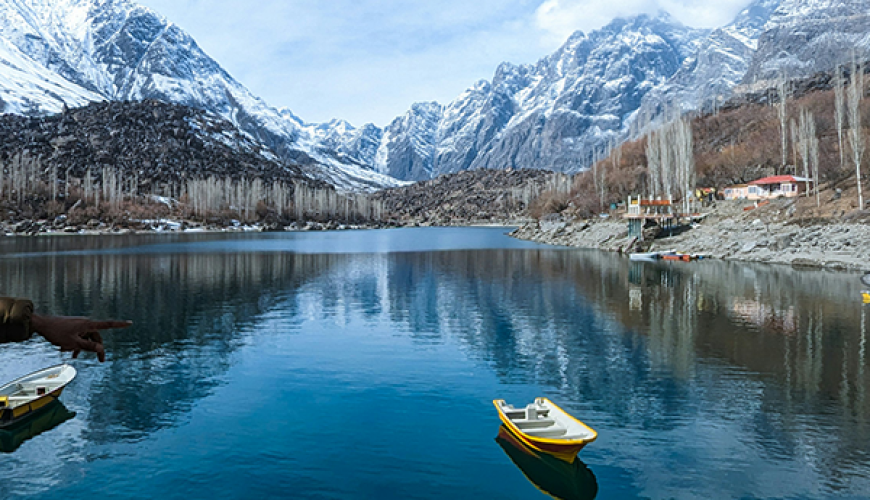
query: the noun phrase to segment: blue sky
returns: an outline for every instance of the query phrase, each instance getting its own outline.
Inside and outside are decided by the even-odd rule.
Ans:
[[[322,122],[341,117],[358,126],[370,122],[383,126],[406,111],[413,102],[434,100],[445,104],[479,79],[490,79],[500,62],[531,63],[555,50],[576,29],[587,31],[601,27],[615,17],[666,10],[683,23],[697,27],[712,27],[728,23],[750,0],[517,0],[260,0],[251,3],[234,0],[138,0],[188,31],[208,54],[215,58],[230,74],[274,107],[287,107],[307,122]]]

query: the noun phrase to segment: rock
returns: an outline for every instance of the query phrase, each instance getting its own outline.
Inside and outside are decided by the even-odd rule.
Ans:
[[[791,246],[794,238],[794,234],[785,234],[779,236],[775,238],[774,242],[770,246],[771,250],[777,251],[781,251]]]
[[[821,267],[821,263],[817,261],[811,259],[805,258],[796,258],[791,261],[791,265],[794,267]]]

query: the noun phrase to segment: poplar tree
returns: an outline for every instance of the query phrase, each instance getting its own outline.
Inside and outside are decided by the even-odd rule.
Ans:
[[[778,112],[781,134],[781,172],[784,171],[787,163],[787,101],[788,85],[785,72],[781,71],[777,86],[779,99]]]
[[[849,122],[848,140],[852,154],[852,158],[855,166],[858,195],[859,210],[863,210],[864,206],[861,175],[861,165],[865,149],[861,119],[860,104],[863,98],[863,66],[857,62],[853,52],[852,73],[852,78],[847,93],[848,104],[847,102]]]
[[[835,73],[834,82],[834,92],[835,118],[838,140],[838,147],[841,169],[845,168],[845,156],[844,152],[845,148],[844,139],[845,103],[845,90],[846,82],[843,73],[843,67],[838,65]]]

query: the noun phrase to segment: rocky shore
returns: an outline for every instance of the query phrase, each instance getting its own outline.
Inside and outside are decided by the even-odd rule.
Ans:
[[[804,267],[818,267],[847,270],[870,270],[870,226],[864,221],[862,212],[828,211],[827,217],[797,217],[797,202],[793,200],[774,200],[770,204],[756,208],[744,201],[719,202],[705,211],[703,219],[677,234],[660,234],[657,238],[640,245],[636,239],[628,237],[627,223],[617,215],[597,220],[567,220],[557,217],[550,217],[524,225],[512,233],[513,237],[549,244],[627,253],[634,251],[662,251],[671,250],[730,260],[772,263]]]
[[[205,223],[189,220],[181,220],[172,218],[136,221],[135,223],[119,224],[110,224],[94,219],[85,224],[68,224],[61,217],[53,221],[45,220],[26,220],[15,223],[0,222],[0,236],[87,235],[110,235],[152,233],[221,232],[269,232],[292,231],[324,231],[374,229],[397,227],[393,222],[377,222],[362,224],[350,224],[333,221],[325,222],[309,221],[287,225],[281,225],[271,222],[244,223],[236,220],[218,223]]]

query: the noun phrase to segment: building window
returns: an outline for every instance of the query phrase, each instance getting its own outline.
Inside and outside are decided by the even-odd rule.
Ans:
[[[757,187],[755,186],[750,186],[748,189],[749,194],[756,194],[757,192]]]

